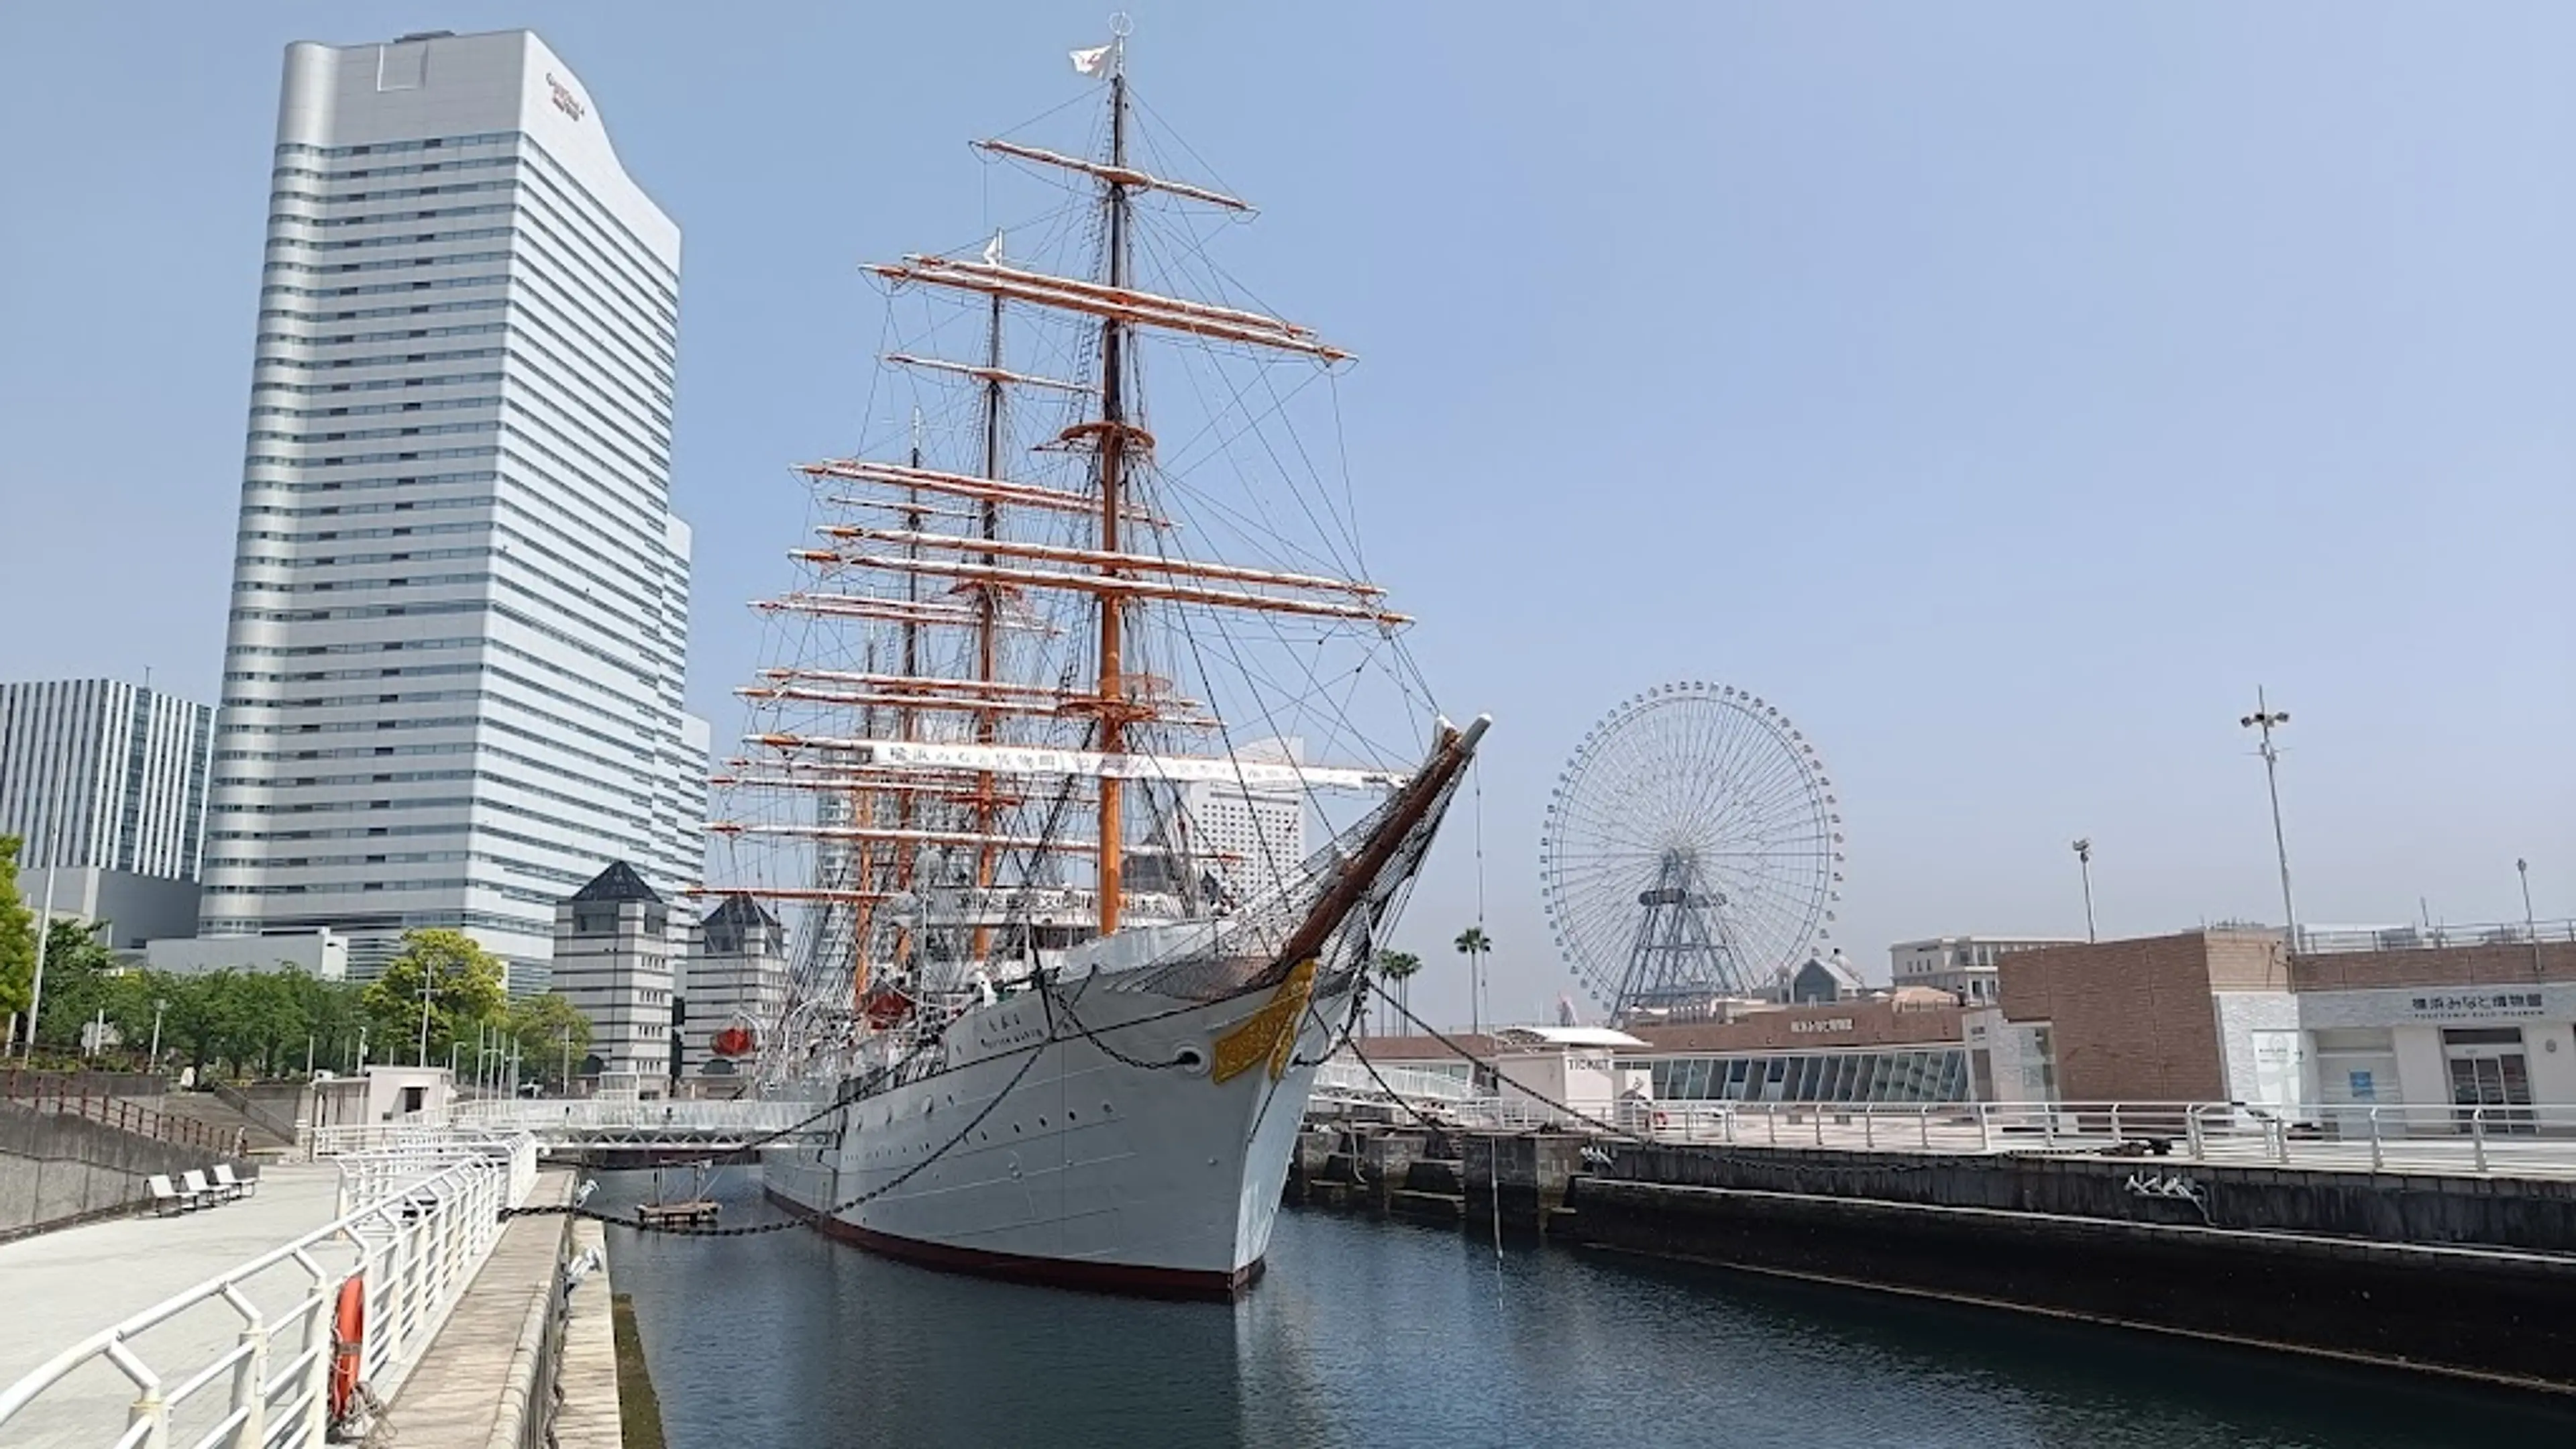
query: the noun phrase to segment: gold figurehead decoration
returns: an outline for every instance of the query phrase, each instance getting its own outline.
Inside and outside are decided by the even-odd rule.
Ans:
[[[1299,962],[1280,983],[1268,1003],[1217,1040],[1211,1076],[1215,1083],[1224,1083],[1267,1059],[1271,1080],[1278,1081],[1288,1068],[1297,1036],[1298,1020],[1308,1005],[1317,965],[1315,958]]]

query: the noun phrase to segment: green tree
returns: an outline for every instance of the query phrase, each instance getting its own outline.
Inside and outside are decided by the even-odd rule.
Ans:
[[[70,920],[54,921],[46,934],[44,992],[36,1036],[38,1046],[79,1053],[84,1031],[111,1002],[121,968],[100,937],[104,925]]]
[[[360,987],[344,983],[323,981],[296,969],[288,973],[301,1005],[305,1041],[289,1041],[287,1068],[299,1074],[309,1061],[317,1069],[332,1069],[352,1058],[360,1023],[364,1018]]]
[[[590,1022],[561,993],[549,992],[520,999],[509,1005],[503,1023],[506,1044],[515,1048],[521,1057],[521,1080],[543,1081],[559,1091],[563,1087],[569,1040],[569,1060],[576,1073],[593,1037]]]
[[[1418,955],[1405,951],[1388,950],[1378,952],[1375,959],[1380,976],[1393,985],[1398,1009],[1407,1022],[1394,1025],[1392,1029],[1400,1034],[1410,1021],[1409,994],[1409,981],[1421,969],[1422,963]]]
[[[1471,964],[1470,986],[1471,1004],[1471,1019],[1480,1031],[1482,1027],[1483,978],[1483,958],[1493,950],[1493,942],[1479,925],[1465,928],[1455,939],[1454,945],[1458,953],[1469,956]]]
[[[464,1029],[499,1017],[505,1000],[504,963],[460,930],[419,928],[404,934],[401,950],[363,991],[362,1005],[372,1029],[371,1055],[382,1062],[414,1061],[418,1056],[425,984],[429,997],[429,1061],[443,1062]]]
[[[186,976],[153,976],[158,999],[167,1000],[162,1033],[164,1051],[175,1051],[202,1075],[211,1067],[225,1039],[224,1022],[229,1010],[224,991],[231,972],[227,970]]]
[[[33,913],[21,897],[17,879],[22,840],[15,836],[0,836],[0,1015],[6,1015],[13,1024],[30,1008],[35,948]]]

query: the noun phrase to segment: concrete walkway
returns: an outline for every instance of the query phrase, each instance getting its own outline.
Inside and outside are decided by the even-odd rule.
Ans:
[[[323,1164],[267,1167],[255,1196],[171,1218],[141,1217],[90,1224],[0,1246],[0,1387],[5,1387],[89,1335],[326,1225],[337,1216],[338,1171]],[[55,1385],[0,1433],[12,1449],[84,1449],[110,1443],[123,1431],[135,1392],[131,1382],[105,1363],[92,1363]],[[219,1300],[199,1306],[141,1336],[137,1345],[146,1363],[174,1384],[230,1348],[241,1326],[240,1315]],[[244,1294],[264,1312],[281,1314],[311,1290],[310,1276],[290,1263],[246,1285]],[[203,1393],[174,1418],[174,1443],[196,1437],[187,1427],[220,1418],[228,1398],[220,1385]],[[343,1267],[354,1255],[339,1245],[319,1256],[327,1267]]]
[[[571,1220],[555,1215],[513,1218],[430,1345],[394,1396],[385,1414],[402,1449],[484,1449],[488,1446],[542,1443],[562,1344],[561,1325],[549,1322],[557,1273],[572,1243]],[[531,1205],[554,1205],[569,1199],[575,1174],[551,1170],[540,1177]],[[579,1292],[597,1300],[605,1318],[606,1274],[596,1272]],[[613,1350],[608,1364],[613,1391]]]

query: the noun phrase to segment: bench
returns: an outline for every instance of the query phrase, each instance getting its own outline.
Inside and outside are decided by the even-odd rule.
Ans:
[[[172,1180],[167,1174],[158,1174],[147,1177],[147,1188],[156,1216],[166,1216],[193,1210],[201,1205],[199,1195],[175,1187]]]
[[[199,1206],[211,1206],[221,1201],[203,1171],[191,1169],[184,1173],[180,1184],[183,1191],[194,1198]]]
[[[213,1184],[228,1197],[236,1198],[255,1195],[259,1180],[256,1176],[246,1179],[238,1177],[228,1162],[213,1167]]]

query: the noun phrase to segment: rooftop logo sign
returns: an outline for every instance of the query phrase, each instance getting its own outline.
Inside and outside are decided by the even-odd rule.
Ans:
[[[546,73],[545,79],[551,90],[551,96],[554,106],[576,122],[582,120],[586,114],[586,106],[567,85],[560,81],[551,73]]]
[[[1855,1019],[1848,1016],[1816,1019],[1793,1019],[1789,1024],[1792,1034],[1805,1034],[1852,1031],[1855,1027]]]

